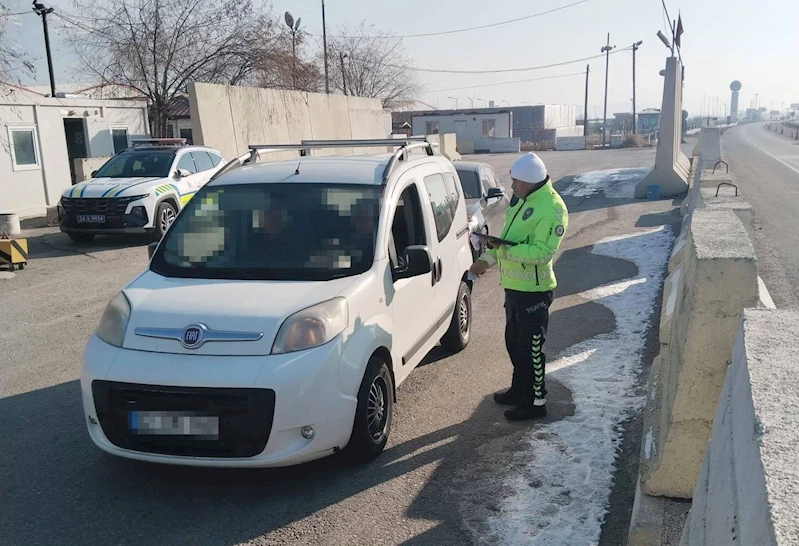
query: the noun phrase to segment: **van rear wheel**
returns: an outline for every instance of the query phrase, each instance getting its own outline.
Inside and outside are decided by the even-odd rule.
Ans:
[[[464,349],[468,344],[470,337],[471,323],[472,319],[471,306],[471,292],[468,285],[465,282],[461,281],[457,299],[451,322],[449,328],[441,340],[441,344],[444,348],[453,352],[458,352]]]

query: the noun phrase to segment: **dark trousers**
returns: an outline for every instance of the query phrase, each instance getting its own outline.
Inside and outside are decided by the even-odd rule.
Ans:
[[[547,392],[545,386],[545,370],[546,358],[543,348],[549,320],[549,308],[553,300],[553,292],[524,292],[505,290],[506,323],[505,336],[506,347],[514,368],[513,387],[523,387],[527,397],[531,390],[535,399],[545,399]]]

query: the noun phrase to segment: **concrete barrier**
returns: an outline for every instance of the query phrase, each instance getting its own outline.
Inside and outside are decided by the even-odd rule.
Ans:
[[[708,445],[694,493],[692,507],[683,532],[681,546],[726,546],[730,545],[785,546],[799,544],[799,513],[796,509],[799,475],[799,397],[796,391],[799,375],[796,356],[799,352],[799,314],[795,311],[757,310],[747,309],[744,313],[732,353],[732,362],[728,369],[713,421],[712,436]]]
[[[200,83],[193,83],[188,86],[194,142],[217,148],[228,159],[245,152],[248,144],[267,144],[298,143],[303,139],[334,140],[377,138],[387,138],[384,113],[379,99],[271,89],[240,87]],[[314,154],[353,153],[352,147],[313,151]],[[296,158],[295,152],[282,152],[268,155],[264,160]],[[384,152],[385,148],[368,148],[357,150],[365,153],[370,151]]]
[[[564,137],[557,137],[555,148],[558,151],[565,151],[582,150],[586,149],[586,140],[585,136],[566,136]]]
[[[699,139],[696,146],[693,151],[693,156],[701,156],[701,162],[697,165],[695,165],[697,169],[713,168],[716,163],[722,159],[721,144],[721,129],[718,127],[702,127]]]
[[[13,213],[0,213],[0,234],[4,233],[10,236],[19,235],[21,232],[20,221],[18,215]]]
[[[519,137],[514,137],[512,138],[482,138],[474,139],[474,153],[519,153],[521,144]]]
[[[643,494],[687,498],[691,496],[710,432],[714,410],[729,358],[738,320],[743,309],[758,305],[758,279],[754,248],[740,219],[730,210],[695,210],[691,216],[685,240],[684,259],[672,270],[665,290],[662,321],[667,325],[661,331],[661,351],[653,364],[652,379],[655,390],[649,398],[644,430],[648,439],[642,449],[641,484]]]
[[[461,155],[457,150],[457,135],[454,133],[447,133],[443,134],[426,135],[427,140],[438,144],[437,151],[442,155],[446,157],[451,161],[455,161],[461,159]]]
[[[685,193],[689,187],[688,183],[691,166],[688,159],[681,150],[682,126],[682,71],[680,61],[675,57],[669,57],[666,63],[661,117],[660,136],[657,147],[655,167],[636,187],[635,196],[640,198],[647,196],[647,186],[656,185],[660,186],[660,194],[664,197],[676,196]]]

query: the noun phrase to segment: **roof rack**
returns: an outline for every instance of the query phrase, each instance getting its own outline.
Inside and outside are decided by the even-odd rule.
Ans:
[[[131,139],[131,148],[135,148],[142,145],[165,146],[176,146],[174,145],[182,146],[186,145],[187,139],[185,138],[146,138],[142,139]]]
[[[382,181],[385,185],[398,161],[406,160],[410,151],[417,149],[425,149],[428,156],[434,155],[434,147],[439,145],[428,141],[425,136],[393,139],[363,139],[341,140],[302,140],[300,144],[278,144],[248,145],[249,151],[230,161],[210,179],[213,180],[228,172],[247,164],[254,163],[261,154],[273,152],[281,152],[297,150],[301,157],[309,156],[312,149],[320,149],[350,147],[398,147],[389,160],[383,172]]]

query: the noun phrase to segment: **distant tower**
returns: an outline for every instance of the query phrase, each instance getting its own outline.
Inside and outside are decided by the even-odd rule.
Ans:
[[[742,87],[740,81],[736,80],[730,84],[730,88],[732,92],[731,100],[730,113],[730,120],[732,124],[738,121],[738,108],[739,92]]]

